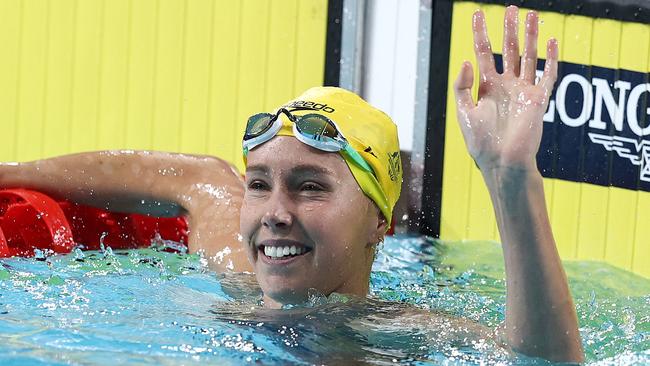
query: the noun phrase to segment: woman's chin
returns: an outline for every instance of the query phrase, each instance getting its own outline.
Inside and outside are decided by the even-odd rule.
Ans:
[[[262,290],[264,294],[265,307],[278,308],[290,304],[304,304],[308,299],[310,294],[319,292],[314,287],[307,284],[293,284],[284,282],[282,286],[272,285],[262,286]]]

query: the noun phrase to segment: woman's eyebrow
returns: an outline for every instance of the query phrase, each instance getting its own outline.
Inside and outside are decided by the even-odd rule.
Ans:
[[[294,175],[335,175],[334,171],[326,167],[320,165],[308,164],[301,164],[295,166],[291,168],[291,174]]]
[[[321,165],[311,164],[300,164],[292,167],[289,170],[290,175],[295,176],[304,176],[327,175],[331,176],[337,174],[329,168],[325,167]],[[261,164],[247,166],[246,170],[246,174],[251,174],[258,173],[264,175],[269,175],[271,170],[267,165]]]
[[[266,165],[257,164],[259,165],[250,165],[246,167],[246,174],[253,173],[259,173],[263,174],[268,175],[268,174],[270,170]]]

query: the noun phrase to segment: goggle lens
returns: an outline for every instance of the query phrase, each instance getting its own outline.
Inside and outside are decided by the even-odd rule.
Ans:
[[[249,118],[246,129],[246,138],[248,139],[260,136],[262,134],[267,131],[272,124],[273,120],[273,115],[266,113],[260,113],[262,114],[257,114]]]
[[[339,133],[333,125],[323,116],[315,114],[311,114],[300,117],[296,122],[296,126],[300,133],[311,137],[311,136],[319,138],[322,137],[327,137],[333,139],[337,138],[339,135]]]

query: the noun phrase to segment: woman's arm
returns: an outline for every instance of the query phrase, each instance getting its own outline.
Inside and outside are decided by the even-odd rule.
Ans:
[[[471,93],[473,74],[471,64],[464,62],[455,85],[458,119],[468,149],[481,171],[493,203],[504,251],[507,290],[506,335],[508,343],[518,352],[555,361],[580,362],[584,359],[577,324],[577,318],[565,275],[555,244],[546,209],[542,178],[537,168],[535,158],[541,141],[543,117],[557,74],[558,46],[555,40],[549,40],[547,47],[547,58],[544,75],[536,86],[535,75],[537,59],[538,18],[535,12],[527,14],[524,52],[520,59],[517,32],[517,7],[507,7],[504,24],[503,74],[497,74],[488,37],[483,13],[477,10],[473,20],[474,46],[480,74],[478,102],[474,103]]]
[[[160,216],[186,215],[190,227],[189,248],[192,253],[203,249],[215,269],[250,270],[249,265],[238,238],[239,232],[239,211],[243,194],[243,183],[240,176],[229,163],[214,157],[140,151],[107,151],[76,154],[25,163],[0,163],[0,188],[20,187],[38,190],[52,196],[118,212],[142,213]]]

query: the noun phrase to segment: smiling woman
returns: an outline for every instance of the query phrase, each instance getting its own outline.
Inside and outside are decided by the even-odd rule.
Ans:
[[[295,101],[277,109],[276,114],[265,114],[264,124],[255,115],[249,121],[244,139],[244,157],[248,159],[245,196],[239,224],[268,307],[303,301],[311,287],[325,294],[336,292],[366,295],[374,244],[380,241],[390,220],[395,197],[400,194],[390,190],[396,168],[390,161],[392,147],[397,145],[396,129],[384,127],[392,122],[353,94],[340,89],[320,88],[310,90],[296,99],[303,105],[326,105],[336,111],[310,123],[323,127],[307,129],[318,132],[308,134],[300,125],[310,114],[295,117],[296,113],[309,113],[313,108],[291,108]],[[518,8],[509,7],[504,18],[504,73],[497,73],[483,13],[478,10],[473,17],[474,46],[480,74],[478,101],[474,100],[471,91],[474,82],[472,68],[468,61],[464,63],[455,85],[459,124],[469,151],[482,173],[493,203],[503,244],[508,288],[505,336],[509,345],[517,351],[555,361],[583,361],[575,310],[553,237],[546,210],[541,176],[534,160],[541,140],[542,121],[557,74],[558,45],[554,38],[548,41],[544,74],[536,85],[538,17],[533,11],[527,15],[523,56],[519,53],[518,33]],[[364,169],[348,151],[351,146],[372,168]],[[336,150],[322,149],[321,141],[340,143]],[[300,255],[290,256],[292,247],[301,248]],[[369,113],[354,116],[349,110]],[[380,136],[369,142],[365,136]]]
[[[306,301],[310,288],[326,295],[335,292],[365,296],[368,291],[370,273],[377,243],[383,241],[401,185],[401,167],[399,161],[389,165],[390,151],[398,151],[397,130],[390,118],[352,93],[338,88],[313,88],[278,109],[277,114],[259,114],[250,118],[244,138],[244,155],[247,160],[246,187],[240,219],[240,228],[267,305],[273,307]]]
[[[242,234],[249,245],[249,257],[265,296],[265,303],[274,307],[289,303],[299,303],[305,301],[309,289],[315,289],[324,294],[335,292],[365,296],[368,290],[368,281],[374,256],[374,247],[381,240],[387,223],[372,201],[361,192],[343,159],[338,155],[320,151],[301,143],[294,138],[282,136],[273,140],[250,153],[246,179],[247,186],[240,218]]]

